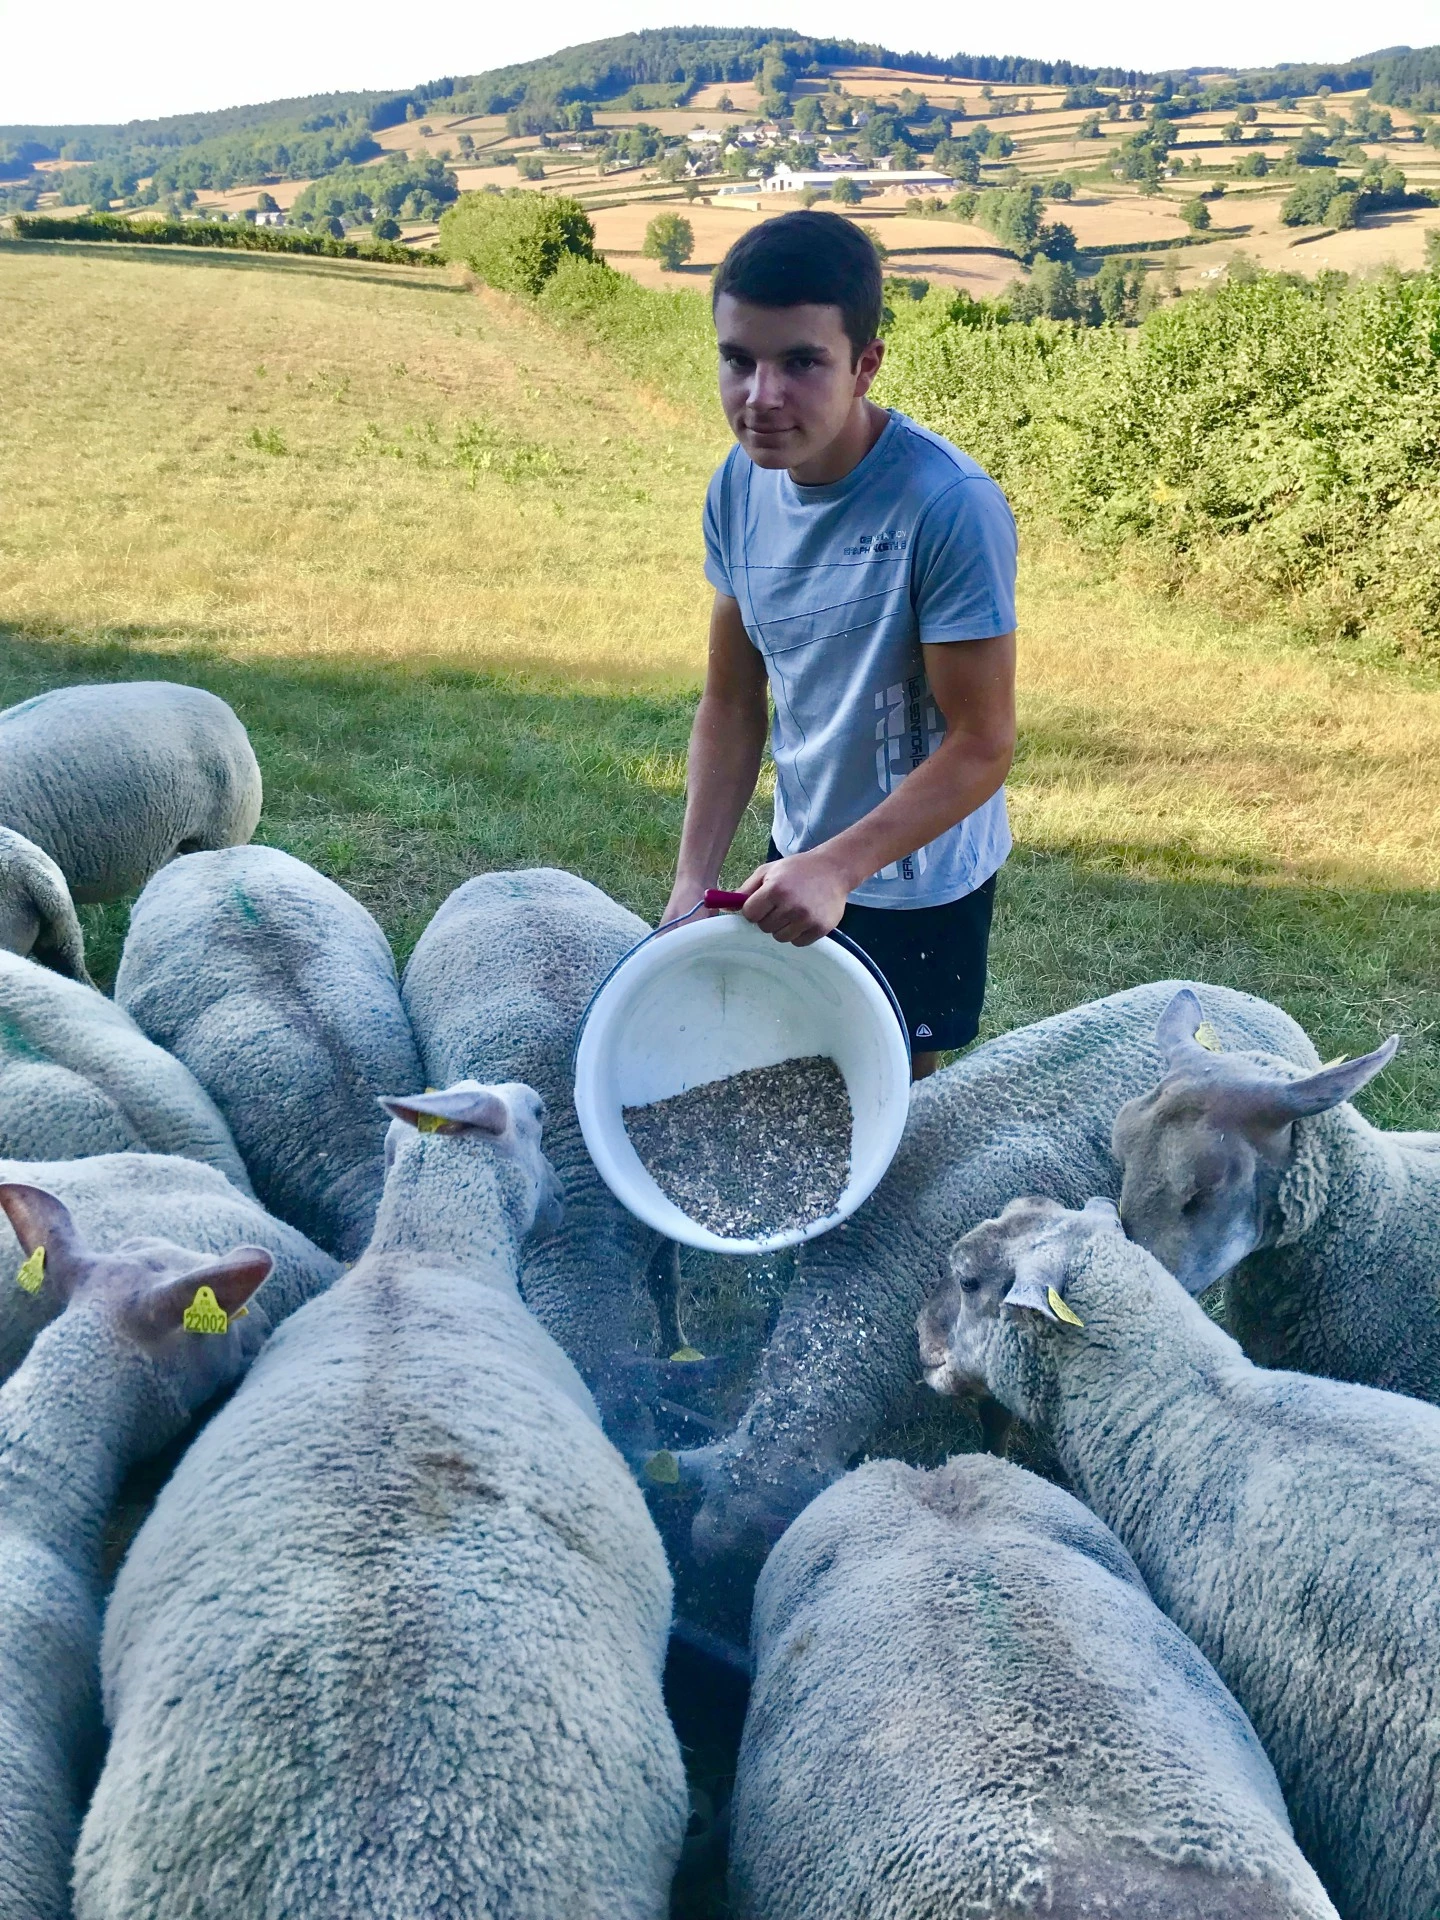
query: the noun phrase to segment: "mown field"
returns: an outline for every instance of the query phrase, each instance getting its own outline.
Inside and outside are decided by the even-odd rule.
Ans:
[[[0,441],[9,505],[0,526],[0,704],[70,680],[165,676],[205,684],[232,702],[252,733],[268,784],[261,836],[310,859],[367,901],[404,957],[429,914],[457,881],[484,867],[553,862],[581,871],[651,917],[664,900],[683,801],[683,749],[702,662],[707,592],[700,573],[699,501],[726,436],[718,414],[664,395],[532,311],[450,280],[321,262],[0,245]],[[1301,645],[1283,624],[1228,621],[1179,595],[1163,599],[1039,526],[1029,526],[1022,571],[1022,743],[1011,789],[1020,850],[1002,883],[989,1031],[1138,980],[1181,974],[1247,988],[1284,1003],[1310,1027],[1323,1054],[1360,1051],[1397,1028],[1406,1047],[1365,1103],[1387,1125],[1434,1125],[1440,1112],[1440,993],[1435,980],[1440,683]],[[85,910],[98,977],[114,972],[124,907]],[[764,844],[763,806],[753,808],[731,868],[739,876]]]

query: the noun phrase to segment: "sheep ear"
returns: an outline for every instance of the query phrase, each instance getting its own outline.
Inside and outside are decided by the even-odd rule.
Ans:
[[[421,1132],[476,1132],[495,1138],[503,1136],[510,1124],[510,1112],[503,1098],[491,1088],[478,1086],[469,1088],[459,1087],[407,1097],[379,1097],[379,1105],[394,1118],[414,1127]]]
[[[1187,987],[1179,990],[1167,1005],[1157,1021],[1155,1039],[1167,1073],[1173,1071],[1196,1054],[1214,1050],[1202,1047],[1195,1037],[1204,1023],[1203,1011],[1195,993]]]
[[[54,1289],[57,1296],[67,1300],[91,1257],[68,1209],[57,1197],[43,1189],[23,1183],[0,1183],[0,1208],[6,1215],[26,1257],[17,1278],[26,1291],[38,1293],[42,1286]]]
[[[1105,1229],[1123,1234],[1123,1228],[1118,1207],[1114,1201],[1105,1196],[1091,1196],[1081,1210],[1081,1217]]]
[[[1327,1111],[1349,1100],[1390,1063],[1398,1049],[1400,1036],[1393,1035],[1371,1053],[1354,1060],[1341,1060],[1299,1080],[1268,1082],[1264,1090],[1262,1118],[1278,1126],[1287,1125],[1294,1120]]]
[[[1032,1310],[1053,1321],[1058,1321],[1059,1317],[1050,1303],[1049,1296],[1055,1290],[1037,1272],[1017,1272],[1017,1276],[1001,1303],[1010,1308]]]
[[[229,1321],[242,1314],[273,1268],[273,1257],[266,1249],[247,1245],[234,1249],[217,1260],[163,1280],[148,1290],[139,1305],[145,1331],[156,1337],[183,1329],[203,1333],[225,1333]]]

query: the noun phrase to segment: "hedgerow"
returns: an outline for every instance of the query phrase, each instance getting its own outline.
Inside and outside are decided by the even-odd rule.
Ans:
[[[15,232],[22,239],[73,241],[84,240],[119,241],[143,245],[177,245],[320,256],[415,266],[444,265],[441,255],[384,241],[356,242],[323,235],[230,222],[129,220],[113,213],[70,218],[17,213],[14,217]]]

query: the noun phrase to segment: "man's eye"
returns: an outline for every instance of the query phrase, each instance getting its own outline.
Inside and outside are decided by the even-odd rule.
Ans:
[[[792,370],[799,371],[809,370],[820,364],[816,356],[795,356],[789,363]]]

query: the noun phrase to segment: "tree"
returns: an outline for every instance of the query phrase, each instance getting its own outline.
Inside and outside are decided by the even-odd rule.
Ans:
[[[831,189],[831,198],[837,205],[853,206],[861,201],[862,195],[858,185],[851,177],[841,174]]]
[[[594,260],[594,230],[582,204],[570,198],[544,196],[515,189],[505,193],[467,193],[441,217],[438,249],[446,259],[465,261],[486,284],[500,289],[535,296],[565,258]]]
[[[393,241],[400,239],[401,230],[399,225],[392,216],[386,216],[376,222],[373,230],[376,240]]]
[[[1209,208],[1203,199],[1197,196],[1183,203],[1179,209],[1181,217],[1193,232],[1200,232],[1208,229],[1212,224]]]
[[[692,225],[684,216],[673,213],[663,213],[654,217],[647,226],[642,247],[643,256],[657,261],[668,271],[678,271],[694,252],[694,234]]]
[[[1036,254],[1054,261],[1072,261],[1077,251],[1076,236],[1068,224],[1061,221],[1041,226],[1035,244]]]
[[[255,205],[257,211],[274,212],[279,210],[277,202],[271,194],[263,190],[257,195]]]
[[[537,154],[523,153],[518,156],[516,163],[518,175],[523,180],[533,182],[545,179],[545,170],[543,162]]]
[[[681,190],[687,202],[692,203],[699,197],[700,188],[694,179],[686,179],[681,186]]]
[[[1353,192],[1335,194],[1329,201],[1324,215],[1325,223],[1338,229],[1350,228],[1357,224],[1360,196]]]

